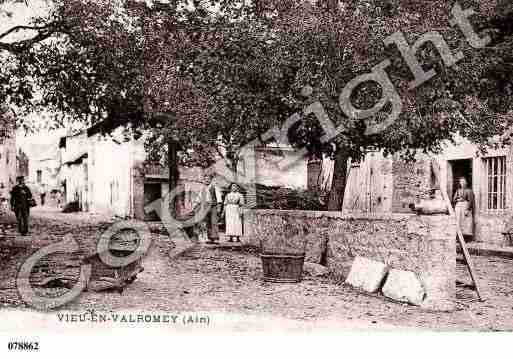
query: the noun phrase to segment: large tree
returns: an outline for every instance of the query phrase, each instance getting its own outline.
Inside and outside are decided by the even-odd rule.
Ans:
[[[297,146],[306,146],[312,156],[330,155],[336,160],[329,209],[341,209],[344,191],[347,157],[360,158],[369,148],[412,155],[418,150],[440,151],[440,143],[458,132],[484,145],[491,136],[504,132],[511,122],[512,8],[508,1],[462,1],[462,6],[476,8],[475,26],[480,30],[486,29],[494,41],[482,50],[471,49],[458,31],[448,24],[453,2],[432,0],[429,15],[420,12],[426,1],[414,0],[305,1],[275,0],[236,1],[232,0],[193,1],[178,0],[167,2],[57,0],[49,13],[33,20],[29,26],[10,29],[0,35],[0,48],[9,65],[2,67],[0,99],[28,109],[45,108],[89,124],[103,119],[132,121],[138,127],[154,127],[153,153],[169,144],[180,143],[182,152],[175,144],[172,159],[180,158],[186,163],[207,166],[220,157],[225,157],[233,166],[240,148],[313,102],[320,101],[333,121],[346,129],[327,143],[320,142],[322,131],[314,115],[304,116],[303,121],[292,129],[290,138]],[[387,69],[403,100],[403,111],[398,120],[381,132],[366,136],[366,122],[349,120],[338,104],[338,95],[350,80],[370,70],[385,58],[390,58],[393,64]],[[395,46],[384,46],[383,39],[397,31],[403,31],[411,42],[424,33],[435,30],[441,32],[453,51],[464,50],[465,58],[452,68],[446,68],[434,48],[426,46],[417,53],[424,67],[436,69],[437,76],[413,91],[407,88],[412,75]],[[371,108],[380,97],[380,87],[367,82],[355,91],[351,101],[358,108]],[[30,30],[30,35],[16,41],[4,41],[14,33]],[[388,115],[387,108],[371,120],[378,124]],[[300,91],[307,84],[314,92],[307,98],[301,96]]]
[[[369,149],[382,149],[387,153],[401,152],[407,157],[413,157],[416,151],[440,151],[442,140],[451,140],[456,131],[481,144],[488,144],[488,139],[504,131],[512,121],[508,114],[511,102],[508,92],[511,45],[511,29],[504,25],[511,14],[509,8],[491,1],[462,3],[464,8],[471,6],[479,12],[474,22],[478,30],[486,29],[494,38],[494,52],[490,55],[490,49],[475,51],[468,46],[457,29],[448,25],[454,3],[442,1],[431,1],[429,16],[421,16],[418,10],[422,3],[418,1],[367,1],[349,2],[323,1],[313,5],[307,2],[281,1],[255,1],[234,12],[227,11],[225,17],[212,14],[200,6],[186,10],[188,17],[177,17],[173,6],[163,8],[161,15],[167,21],[169,41],[155,50],[158,70],[147,76],[150,93],[144,100],[157,100],[154,106],[161,111],[194,110],[198,122],[191,122],[193,129],[185,123],[175,129],[196,138],[196,143],[211,143],[212,148],[220,144],[237,148],[272,125],[284,121],[289,115],[315,101],[321,102],[337,125],[344,125],[345,131],[328,143],[321,143],[322,130],[312,114],[292,131],[292,141],[300,146],[306,146],[312,155],[328,154],[335,159],[335,171],[329,205],[329,209],[341,209],[344,191],[347,157],[359,158]],[[403,111],[398,120],[382,132],[367,136],[364,121],[349,121],[338,105],[338,95],[352,78],[371,71],[372,67],[387,57],[392,61],[389,73],[403,100]],[[407,88],[412,75],[396,48],[384,46],[383,39],[397,31],[402,31],[412,41],[424,33],[436,30],[442,34],[453,51],[464,50],[466,57],[454,68],[446,68],[433,47],[425,46],[418,53],[421,63],[436,70],[437,76],[412,92]],[[354,92],[353,103],[360,108],[372,107],[379,98],[380,88],[367,83]],[[306,101],[297,95],[305,84],[314,87],[314,94]],[[379,124],[388,115],[385,111],[371,120]],[[491,102],[500,102],[504,107],[491,106]],[[500,81],[493,80],[498,71]],[[488,94],[482,91],[488,85]],[[175,102],[164,100],[174,97]]]

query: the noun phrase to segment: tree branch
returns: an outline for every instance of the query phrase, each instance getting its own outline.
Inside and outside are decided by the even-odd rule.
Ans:
[[[33,37],[29,39],[13,42],[0,42],[0,50],[5,50],[14,54],[19,54],[24,52],[31,48],[35,44],[43,41],[59,33],[66,33],[64,30],[64,22],[53,22],[43,26],[30,26],[22,25],[16,26],[8,30],[0,35],[0,39],[1,39],[11,34],[21,30],[29,30],[38,31],[38,34]]]
[[[41,26],[33,26],[21,25],[15,26],[5,32],[0,34],[0,39],[1,39],[15,32],[22,30],[31,30],[35,31],[44,30],[50,27],[50,23],[49,25]]]

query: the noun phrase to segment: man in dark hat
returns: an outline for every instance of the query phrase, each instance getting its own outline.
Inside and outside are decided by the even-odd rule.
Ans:
[[[33,200],[32,194],[29,188],[25,185],[24,176],[17,176],[17,185],[12,188],[11,193],[10,200],[11,210],[15,213],[17,220],[19,233],[24,236],[28,234],[28,222],[30,211],[31,203]]]

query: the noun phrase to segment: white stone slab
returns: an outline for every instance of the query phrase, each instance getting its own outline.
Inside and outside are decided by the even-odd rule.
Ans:
[[[425,291],[416,274],[410,271],[391,269],[389,272],[386,282],[382,289],[383,295],[394,300],[420,306],[424,298]]]
[[[386,264],[359,256],[356,256],[354,260],[349,273],[346,279],[345,283],[362,290],[371,293],[377,292],[380,288],[386,275],[388,268]]]

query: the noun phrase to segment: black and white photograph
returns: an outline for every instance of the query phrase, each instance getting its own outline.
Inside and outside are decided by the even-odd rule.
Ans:
[[[465,358],[508,355],[513,338],[513,0],[0,0],[0,353],[58,358],[72,355],[153,357],[164,353],[202,357],[208,355],[251,357],[260,351],[276,357],[346,356],[375,357],[461,356]],[[182,344],[184,353],[170,351],[169,343]]]

